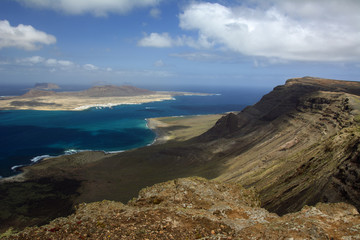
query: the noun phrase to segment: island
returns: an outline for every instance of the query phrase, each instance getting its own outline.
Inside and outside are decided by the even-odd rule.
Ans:
[[[81,91],[57,92],[42,88],[36,87],[31,89],[25,94],[20,96],[0,97],[0,110],[35,110],[58,111],[64,110],[67,111],[75,111],[84,110],[95,107],[97,108],[110,107],[127,104],[138,104],[168,100],[173,100],[175,96],[188,96],[192,95],[203,96],[211,95],[213,94],[201,93],[181,92],[159,91],[152,91],[132,86],[122,86],[106,85],[104,86],[95,86],[89,89]],[[48,87],[52,85],[47,85],[43,87]]]

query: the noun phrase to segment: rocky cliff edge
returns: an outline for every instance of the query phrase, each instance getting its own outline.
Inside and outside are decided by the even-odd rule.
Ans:
[[[28,228],[17,234],[5,233],[3,239],[358,239],[360,235],[360,216],[355,207],[344,203],[328,204],[318,204],[312,207],[306,206],[299,212],[288,214],[281,217],[260,207],[260,203],[256,192],[251,189],[246,189],[237,184],[210,181],[200,178],[193,177],[173,180],[146,188],[140,191],[138,196],[125,205],[119,202],[105,201],[79,205],[75,214],[65,218],[58,218],[44,226]]]

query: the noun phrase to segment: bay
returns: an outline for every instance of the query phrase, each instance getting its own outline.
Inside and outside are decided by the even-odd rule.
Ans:
[[[173,100],[135,105],[125,105],[100,109],[93,108],[83,111],[38,111],[22,110],[0,111],[0,176],[5,177],[19,173],[11,168],[15,166],[27,165],[46,156],[54,156],[73,153],[77,151],[86,150],[121,151],[149,145],[154,141],[155,135],[146,125],[146,118],[187,115],[212,114],[243,110],[245,106],[253,104],[259,100],[269,89],[261,88],[220,87],[196,88],[192,87],[180,89],[184,91],[215,93],[218,95],[206,96],[180,96]]]

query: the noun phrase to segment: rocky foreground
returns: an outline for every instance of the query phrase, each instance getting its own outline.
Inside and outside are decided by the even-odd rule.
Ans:
[[[320,203],[313,207],[305,206],[299,212],[287,214],[281,217],[260,207],[260,202],[254,190],[244,188],[237,184],[225,183],[209,181],[201,178],[182,178],[158,184],[141,190],[138,196],[125,205],[119,202],[105,201],[79,205],[75,214],[65,218],[59,218],[44,226],[28,228],[19,233],[4,237],[4,239],[220,239],[345,239],[358,239],[360,235],[360,216],[355,207],[344,203],[326,204]]]

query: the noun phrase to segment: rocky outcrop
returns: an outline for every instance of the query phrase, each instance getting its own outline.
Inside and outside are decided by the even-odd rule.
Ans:
[[[259,207],[260,203],[257,195],[253,190],[245,189],[239,185],[209,181],[199,178],[182,178],[158,184],[141,190],[138,196],[125,205],[119,202],[107,201],[79,205],[75,214],[65,218],[58,218],[44,226],[28,228],[16,234],[12,234],[8,230],[6,239],[352,239],[358,237],[360,233],[360,216],[355,207],[344,203],[330,204],[319,204],[314,207],[305,206],[301,211],[280,217]]]

